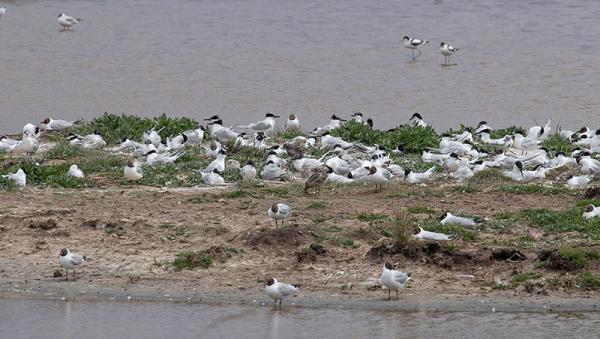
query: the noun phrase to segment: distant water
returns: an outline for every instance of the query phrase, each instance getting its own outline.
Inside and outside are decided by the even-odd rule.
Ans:
[[[347,116],[352,112],[361,111],[375,118],[377,127],[388,127],[404,121],[417,111],[438,129],[443,130],[461,123],[474,124],[484,118],[493,126],[542,123],[549,117],[569,128],[577,128],[586,123],[597,126],[598,84],[600,77],[600,24],[600,2],[594,0],[530,1],[413,0],[409,1],[313,0],[292,1],[270,0],[98,0],[94,1],[24,0],[5,0],[8,11],[0,20],[0,133],[19,131],[26,122],[38,122],[48,115],[70,119],[91,118],[104,111],[151,115],[162,112],[199,118],[221,113],[229,124],[261,119],[266,112],[299,114],[307,127],[325,123],[332,112]],[[410,52],[401,45],[404,34],[431,40],[417,63],[408,63]],[[61,11],[85,19],[72,32],[60,33],[56,18]],[[443,58],[438,49],[442,40],[462,49],[451,59],[455,66],[441,67]]]
[[[588,338],[597,337],[600,326],[600,313],[535,314],[525,313],[411,312],[385,312],[358,310],[283,307],[283,311],[274,311],[271,306],[258,307],[254,306],[150,303],[70,302],[0,299],[0,337],[16,339],[23,338],[130,338],[298,338],[490,338]]]

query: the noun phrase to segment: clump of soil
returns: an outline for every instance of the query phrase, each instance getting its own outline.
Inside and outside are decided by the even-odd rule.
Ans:
[[[367,228],[362,227],[360,228],[352,231],[345,234],[347,238],[358,240],[360,240],[364,242],[373,242],[378,240],[382,237],[381,236],[375,232]]]
[[[327,251],[322,245],[313,243],[313,244],[296,252],[296,257],[298,262],[303,263],[313,262],[317,260],[317,257],[326,254]]]
[[[588,259],[584,258],[585,254],[583,252],[581,256],[569,257],[568,254],[564,254],[559,250],[546,250],[542,251],[538,257],[538,261],[544,262],[544,267],[548,269],[562,271],[573,271],[587,267]]]
[[[57,221],[54,219],[46,219],[48,220],[38,221],[31,221],[29,225],[27,226],[30,228],[36,229],[47,230],[55,229],[57,226]]]
[[[247,238],[246,243],[248,246],[255,247],[269,246],[284,247],[298,247],[305,243],[312,241],[313,237],[308,231],[295,227],[284,227],[286,228],[270,229],[265,231],[261,231],[257,233],[250,233]]]
[[[94,219],[90,220],[87,220],[80,224],[80,227],[93,228],[97,228],[101,226],[102,224],[102,223],[101,219]]]
[[[106,233],[111,234],[116,234],[117,236],[121,236],[125,234],[126,230],[124,225],[125,223],[121,221],[117,220],[112,220],[107,223],[106,224],[104,228],[105,228]]]
[[[430,263],[448,269],[455,269],[459,266],[461,267],[466,266],[481,265],[489,262],[490,257],[489,252],[458,250],[445,244],[436,242],[412,243],[402,247],[397,245],[381,242],[373,247],[366,253],[368,257],[379,262],[383,262],[385,258],[397,255],[401,255],[410,260]]]
[[[524,253],[518,250],[510,248],[496,248],[492,250],[491,259],[501,261],[523,261],[528,257]]]
[[[227,251],[225,247],[219,246],[211,246],[211,247],[205,250],[198,252],[198,254],[203,255],[209,255],[215,260],[222,263],[226,262],[228,259],[232,257],[232,256],[231,252]]]
[[[584,198],[589,199],[600,199],[600,187],[590,187],[589,189],[588,187],[584,193]]]

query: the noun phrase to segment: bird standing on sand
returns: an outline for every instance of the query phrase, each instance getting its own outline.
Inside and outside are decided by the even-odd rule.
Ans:
[[[407,273],[395,270],[392,264],[387,262],[384,264],[383,271],[380,277],[380,283],[384,286],[388,288],[388,300],[391,300],[391,290],[396,290],[396,300],[398,300],[398,290],[404,287],[407,282],[411,279],[410,273]]]
[[[267,295],[275,301],[275,308],[277,308],[277,301],[279,301],[280,310],[281,308],[281,304],[283,299],[293,294],[298,291],[298,285],[293,285],[285,283],[278,282],[275,278],[269,278],[267,281],[266,291]]]
[[[423,46],[424,46],[430,42],[428,41],[415,38],[409,38],[408,36],[404,36],[403,41],[405,47],[411,50],[412,54],[412,60],[415,61],[421,54],[421,53],[418,49]],[[415,49],[418,53],[415,57]]]
[[[269,217],[275,221],[276,229],[277,227],[277,223],[280,219],[281,221],[281,225],[283,226],[284,219],[286,219],[291,213],[292,212],[291,207],[285,204],[281,203],[273,203],[271,207],[271,208],[268,209],[267,213]]]
[[[440,46],[440,51],[443,56],[444,54],[444,65],[449,65],[450,56],[457,52],[459,49],[456,48],[444,42],[442,42]]]
[[[73,280],[76,280],[75,273],[75,269],[83,266],[85,262],[86,258],[85,256],[81,256],[71,252],[67,249],[61,249],[59,256],[59,265],[65,269],[65,276],[68,281],[68,271],[69,269],[73,270]]]
[[[58,16],[58,21],[61,26],[63,31],[68,30],[74,25],[78,23],[82,20],[81,19],[66,15],[67,14],[61,13]]]

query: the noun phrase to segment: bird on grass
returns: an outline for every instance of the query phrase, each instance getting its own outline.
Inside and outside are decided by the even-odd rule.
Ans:
[[[124,174],[125,178],[132,181],[136,181],[142,178],[143,176],[141,168],[138,162],[134,162],[133,160],[128,160],[124,169]]]

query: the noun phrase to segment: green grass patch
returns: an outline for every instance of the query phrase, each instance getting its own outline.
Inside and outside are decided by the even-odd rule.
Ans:
[[[512,278],[512,282],[515,283],[521,283],[525,282],[529,280],[533,280],[537,279],[541,277],[541,274],[534,272],[527,272],[529,273],[525,273],[514,275]]]
[[[438,146],[440,138],[432,127],[425,127],[402,126],[397,128],[390,132],[371,129],[368,125],[354,121],[350,121],[331,131],[332,135],[340,137],[349,142],[359,142],[368,145],[377,144],[384,147],[389,150],[396,149],[399,145],[403,145],[406,153],[420,154],[424,150],[428,148],[433,148]]]
[[[583,248],[579,248],[566,247],[559,249],[560,256],[569,261],[573,264],[576,268],[581,269],[585,268],[589,266],[591,260],[595,260],[600,258],[600,254],[594,250]]]
[[[501,184],[494,188],[494,191],[513,194],[552,195],[569,195],[573,196],[578,195],[581,193],[571,189],[563,185],[556,185],[548,186],[540,184]]]
[[[571,153],[574,148],[573,144],[567,139],[562,137],[558,134],[553,134],[543,141],[540,146],[546,148],[550,153],[550,155],[554,155],[554,153],[561,151],[567,154]]]
[[[346,238],[347,239],[342,239],[340,240],[340,244],[344,247],[353,247],[354,245],[354,241],[352,239]]]
[[[543,208],[537,209],[524,209],[509,219],[523,222],[531,226],[539,228],[550,233],[559,233],[576,231],[594,239],[600,239],[600,220],[595,220],[585,221],[582,216],[582,212],[581,208],[573,208],[562,211],[554,211]]]
[[[213,262],[213,257],[209,255],[205,254],[189,252],[183,252],[178,254],[177,254],[175,259],[172,263],[172,265],[176,271],[181,271],[182,269],[186,269],[191,270],[195,268],[200,267],[207,268],[211,266]]]
[[[74,129],[75,133],[83,135],[90,134],[95,130],[99,131],[105,141],[109,144],[118,144],[125,136],[137,141],[141,141],[144,132],[153,128],[157,131],[160,130],[159,134],[163,140],[170,136],[174,136],[185,131],[198,128],[199,123],[192,119],[184,117],[178,118],[171,118],[162,113],[159,117],[147,118],[129,115],[121,115],[106,113],[88,122],[78,125]]]
[[[307,209],[324,209],[327,207],[327,203],[321,201],[317,201],[312,203],[308,206],[307,205]]]
[[[408,212],[415,214],[430,214],[435,213],[435,210],[429,207],[421,205],[418,205],[414,206],[408,207]]]
[[[590,272],[583,272],[580,277],[580,283],[583,288],[590,290],[596,290],[600,289],[600,276],[592,273]]]

